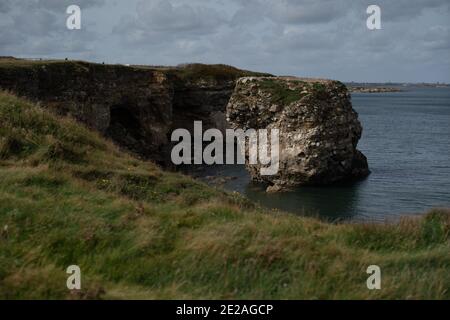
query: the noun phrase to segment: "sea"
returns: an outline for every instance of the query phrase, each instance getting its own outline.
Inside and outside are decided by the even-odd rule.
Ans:
[[[371,174],[368,178],[362,181],[325,187],[300,187],[290,192],[270,194],[265,192],[265,186],[252,182],[243,165],[225,165],[202,168],[197,176],[205,182],[222,180],[221,187],[244,194],[250,199],[267,208],[289,212],[293,214],[318,217],[330,221],[361,222],[386,222],[396,220],[401,216],[420,215],[433,208],[450,207],[450,87],[438,87],[407,86],[401,88],[402,92],[374,93],[352,93],[353,108],[358,112],[363,128],[363,133],[358,145],[359,149],[367,156]]]

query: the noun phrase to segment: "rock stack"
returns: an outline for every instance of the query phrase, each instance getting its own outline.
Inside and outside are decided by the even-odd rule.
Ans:
[[[370,173],[366,157],[356,149],[362,130],[357,114],[352,107],[349,94],[345,85],[337,81],[288,77],[245,77],[238,80],[233,94],[227,106],[227,120],[233,129],[279,129],[280,135],[279,147],[280,153],[279,170],[277,174],[264,176],[260,174],[260,164],[246,164],[248,170],[254,180],[269,183],[268,191],[279,191],[302,185],[327,185],[345,180],[361,179]]]

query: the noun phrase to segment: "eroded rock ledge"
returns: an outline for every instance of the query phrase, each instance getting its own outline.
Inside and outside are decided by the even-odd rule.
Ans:
[[[349,94],[345,85],[338,81],[284,77],[245,77],[238,80],[236,87],[227,107],[227,119],[232,127],[236,129],[280,129],[280,161],[278,174],[266,176],[260,175],[260,165],[246,164],[248,170],[254,180],[265,182],[270,185],[267,191],[278,191],[302,185],[325,185],[349,179],[358,179],[368,175],[369,171],[366,157],[355,148],[361,136],[362,130],[357,114],[352,107]]]

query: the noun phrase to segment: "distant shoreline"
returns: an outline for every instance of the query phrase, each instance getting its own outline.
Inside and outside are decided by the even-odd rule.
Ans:
[[[395,83],[391,82],[379,83],[352,82],[345,82],[346,86],[347,86],[349,91],[353,93],[377,93],[398,92],[402,92],[410,88],[450,88],[450,84],[437,82],[435,83],[424,83],[426,82],[418,83]]]
[[[361,86],[351,87],[353,86],[348,86],[348,90],[352,93],[378,93],[397,92],[402,92],[403,90],[399,88],[391,87],[377,87]]]

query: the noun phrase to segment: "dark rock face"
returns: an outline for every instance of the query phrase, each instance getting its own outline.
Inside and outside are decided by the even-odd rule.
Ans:
[[[0,66],[0,87],[9,90],[33,100],[38,101],[58,114],[71,116],[104,134],[110,137],[121,145],[134,152],[153,159],[159,162],[163,160],[161,151],[168,142],[167,135],[171,127],[173,87],[164,73],[152,70],[144,70],[122,66],[106,65],[78,62],[29,63],[19,62],[11,66]]]
[[[356,147],[362,132],[362,128],[356,113],[353,109],[350,100],[350,96],[345,86],[341,82],[325,80],[275,77],[270,78],[260,77],[248,77],[239,79],[233,94],[227,107],[227,118],[232,127],[236,129],[279,129],[280,133],[279,149],[280,153],[279,172],[275,175],[261,176],[260,171],[261,165],[246,163],[247,168],[254,180],[266,182],[271,185],[268,191],[278,191],[301,185],[325,185],[348,179],[356,179],[364,177],[369,174],[367,159]]]
[[[216,128],[223,131],[228,127],[225,116],[226,106],[233,92],[236,82],[240,77],[253,75],[257,76],[268,75],[239,69],[231,66],[223,65],[214,65],[190,64],[170,69],[167,72],[174,86],[173,107],[173,128],[185,128],[192,131],[194,121],[202,121],[203,129]]]
[[[236,80],[224,80],[220,81],[213,79],[206,80],[204,79],[199,79],[196,81],[191,81],[179,83],[175,87],[173,103],[173,128],[185,128],[191,131],[194,121],[202,121],[204,129],[215,128],[224,131],[227,126],[225,114],[226,106],[233,92]]]

